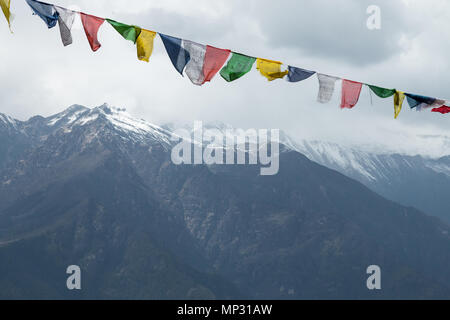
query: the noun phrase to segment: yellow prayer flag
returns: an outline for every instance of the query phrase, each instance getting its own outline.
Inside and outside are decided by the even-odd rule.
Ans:
[[[153,45],[154,39],[156,35],[156,32],[151,31],[143,29],[142,29],[140,34],[137,39],[136,43],[137,47],[137,52],[138,58],[139,60],[148,62],[153,50]]]
[[[10,10],[10,0],[0,0],[0,5],[3,12],[5,16],[9,26],[10,28],[10,19],[11,15]]]
[[[402,108],[402,105],[404,101],[405,97],[405,93],[401,91],[397,91],[397,89],[394,96],[394,115],[396,120]]]
[[[281,71],[281,68],[282,62],[275,61],[259,58],[257,58],[257,68],[263,76],[267,78],[270,81],[272,81],[279,78],[282,78],[288,74],[289,72],[288,70],[284,71]]]

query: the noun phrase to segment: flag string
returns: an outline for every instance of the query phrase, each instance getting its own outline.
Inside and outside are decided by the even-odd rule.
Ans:
[[[89,43],[93,51],[97,51],[101,46],[97,36],[100,27],[106,21],[127,40],[133,41],[136,45],[139,60],[148,62],[153,50],[153,43],[155,36],[159,35],[174,66],[181,75],[186,74],[193,84],[200,85],[212,80],[218,72],[228,82],[234,81],[249,73],[256,61],[256,69],[270,81],[283,78],[290,82],[300,82],[316,74],[319,82],[318,102],[325,103],[330,101],[334,93],[336,82],[342,79],[341,108],[352,108],[357,104],[363,84],[369,88],[370,101],[373,105],[372,92],[380,98],[394,97],[394,115],[396,119],[406,98],[411,109],[422,110],[430,109],[434,112],[445,113],[450,113],[450,100],[439,99],[408,93],[395,89],[389,89],[326,74],[285,64],[281,62],[247,55],[226,49],[222,49],[179,38],[155,31],[147,30],[137,26],[129,25],[110,19],[100,17],[38,0],[25,0],[36,15],[43,19],[49,28],[54,27],[58,22],[64,46],[70,45],[72,41],[71,30],[75,14],[79,14]],[[10,27],[10,0],[0,0],[2,10]],[[287,66],[287,70],[282,70],[283,66]]]

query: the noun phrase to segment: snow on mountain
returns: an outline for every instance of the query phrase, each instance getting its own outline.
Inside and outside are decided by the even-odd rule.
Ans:
[[[73,105],[62,112],[47,118],[47,126],[51,127],[56,126],[60,126],[69,125],[76,121],[81,114],[89,110],[89,109],[83,106],[77,105]]]
[[[340,172],[363,182],[370,182],[382,180],[388,180],[399,171],[408,168],[413,169],[419,166],[428,168],[438,172],[450,174],[450,169],[445,157],[432,157],[428,155],[411,155],[385,151],[384,152],[368,151],[363,147],[359,148],[357,146],[351,147],[342,146],[338,144],[320,141],[309,141],[303,140],[293,144],[293,148],[297,151],[303,154],[313,161]]]
[[[380,178],[384,173],[379,170],[379,166],[381,162],[380,155],[367,153],[363,151],[353,148],[348,148],[342,147],[337,144],[318,141],[306,141],[304,140],[294,144],[295,150],[302,153],[311,160],[318,163],[341,172],[359,176],[364,179],[373,180]],[[389,164],[396,166],[396,165],[393,161]]]
[[[14,119],[4,114],[0,113],[0,121],[2,121],[4,123],[14,126],[16,126],[17,121]]]
[[[4,114],[0,113],[0,128],[9,132],[13,131],[17,131],[20,130],[20,124],[21,122],[12,118],[11,117]]]
[[[74,127],[88,125],[96,121],[104,121],[112,126],[116,132],[118,132],[122,138],[135,142],[146,142],[150,139],[169,146],[171,134],[170,132],[160,127],[141,119],[134,118],[123,108],[117,108],[104,103],[104,105],[90,109],[86,107],[78,105],[74,105],[60,113],[49,117],[45,119],[46,126],[52,131],[63,129],[69,133]]]

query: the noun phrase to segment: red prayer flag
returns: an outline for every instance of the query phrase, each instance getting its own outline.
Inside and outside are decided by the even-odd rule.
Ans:
[[[354,107],[357,103],[359,99],[360,94],[362,87],[362,83],[352,81],[348,80],[343,80],[342,83],[342,87],[341,108],[348,108],[350,109]]]
[[[432,112],[438,112],[442,114],[445,114],[450,113],[450,107],[443,105],[445,106],[442,106],[438,108],[434,108],[433,107]]]
[[[84,29],[88,40],[91,47],[94,52],[98,50],[101,46],[99,42],[97,36],[100,26],[104,23],[105,19],[94,16],[82,13],[80,13],[81,18]]]
[[[204,78],[205,78],[204,82],[211,81],[214,76],[220,71],[227,60],[229,55],[231,51],[229,50],[216,48],[211,46],[207,45],[204,61],[203,70]]]

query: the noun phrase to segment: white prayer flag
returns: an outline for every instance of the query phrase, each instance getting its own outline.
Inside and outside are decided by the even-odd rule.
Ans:
[[[59,27],[62,41],[65,47],[71,44],[72,44],[72,38],[71,31],[74,21],[76,12],[63,8],[55,6],[55,8],[59,15],[58,20]]]
[[[190,56],[190,59],[186,66],[185,71],[186,74],[194,85],[202,85],[205,81],[205,77],[203,72],[203,68],[206,51],[206,46],[187,40],[182,40],[182,46],[185,50],[189,52]]]
[[[340,79],[339,78],[323,74],[318,73],[317,75],[319,82],[319,91],[317,100],[321,103],[328,103],[331,99],[333,95],[336,81]]]

